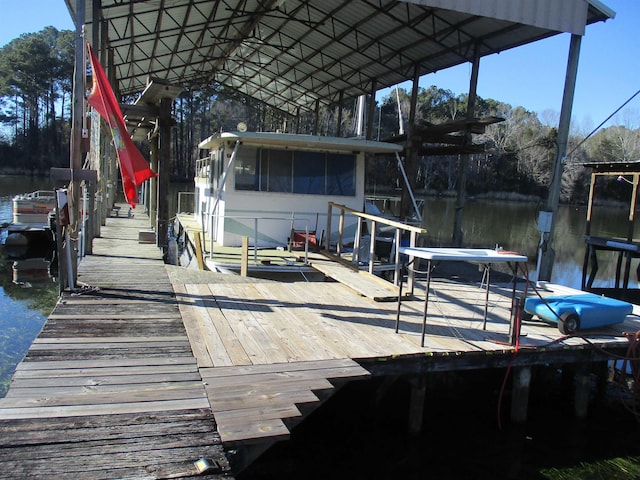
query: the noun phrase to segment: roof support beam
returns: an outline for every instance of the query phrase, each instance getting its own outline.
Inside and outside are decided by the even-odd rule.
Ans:
[[[463,243],[463,233],[462,228],[463,212],[466,199],[466,183],[467,171],[469,160],[469,154],[461,154],[459,158],[459,167],[457,185],[457,195],[454,222],[454,228],[452,238],[452,245],[455,247],[461,247]],[[480,45],[478,42],[475,46],[474,57],[470,81],[466,119],[470,120],[474,118],[474,114],[480,61]],[[471,132],[467,126],[466,137],[466,145],[471,144]]]
[[[319,125],[319,118],[320,104],[319,99],[316,99],[314,111],[314,120],[313,131],[313,135],[318,135]]]
[[[86,72],[85,55],[86,48],[84,42],[83,29],[85,14],[85,0],[76,0],[75,35],[75,64],[73,80],[72,109],[72,119],[70,145],[70,167],[72,171],[80,171],[82,167],[82,146],[83,108]],[[77,238],[80,204],[80,180],[74,179],[71,183],[69,204],[70,208],[70,224],[64,228],[71,229],[71,234],[67,238]],[[78,261],[77,252],[77,240],[72,240],[72,246],[66,250],[71,258],[68,263],[70,271],[65,272],[68,285],[71,291],[77,283],[77,265]],[[62,281],[60,288],[64,288]]]
[[[344,94],[344,90],[340,90],[339,95],[338,109],[338,113],[336,131],[336,136],[338,137],[342,136],[342,124],[343,112]]]
[[[556,218],[559,202],[562,177],[566,155],[572,107],[575,90],[581,42],[581,35],[572,34],[571,40],[560,116],[557,139],[557,150],[550,190],[545,208],[551,215],[550,231],[542,234],[542,246],[539,253],[539,262],[540,268],[537,280],[550,281],[551,277],[555,253],[553,246],[553,238],[555,231]]]
[[[377,79],[373,78],[371,81],[371,88],[367,116],[366,135],[366,139],[371,140],[373,137],[374,128],[373,127],[374,122],[375,106],[375,96],[377,89]]]
[[[406,146],[405,161],[405,168],[408,185],[402,189],[400,219],[405,220],[409,217],[409,213],[414,204],[412,200],[410,192],[415,191],[415,186],[417,174],[417,156],[420,145],[415,136],[416,127],[415,123],[419,85],[420,72],[418,63],[416,64],[414,70],[408,121],[407,136],[408,141]],[[415,212],[416,215],[420,216],[422,212]]]

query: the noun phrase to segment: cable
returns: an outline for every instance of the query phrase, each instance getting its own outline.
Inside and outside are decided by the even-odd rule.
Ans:
[[[567,157],[569,157],[587,140],[598,130],[616,114],[634,98],[639,94],[640,94],[640,90],[638,90],[626,101],[611,114],[593,130],[577,145],[571,150]]]

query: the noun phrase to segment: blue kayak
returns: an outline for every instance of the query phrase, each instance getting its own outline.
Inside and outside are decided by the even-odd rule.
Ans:
[[[543,299],[536,297],[526,298],[523,312],[531,318],[534,314],[545,321],[558,323],[559,330],[564,334],[571,334],[577,331],[621,323],[625,320],[626,316],[632,313],[634,306],[630,303],[590,293],[547,297]]]

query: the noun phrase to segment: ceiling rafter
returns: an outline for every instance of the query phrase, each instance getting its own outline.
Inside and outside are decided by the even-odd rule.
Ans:
[[[215,81],[242,94],[254,96],[281,110],[292,114],[370,92],[373,85],[384,88],[408,79],[471,61],[476,47],[482,56],[498,52],[563,32],[583,33],[585,10],[588,24],[609,19],[613,13],[596,0],[563,0],[562,4],[547,0],[511,0],[507,2],[462,2],[456,0],[102,0],[97,3],[86,0],[86,23],[92,29],[93,5],[98,3],[100,11],[96,18],[102,19],[107,37],[102,44],[112,49],[118,93],[134,96],[145,88],[148,74],[187,89]],[[74,12],[76,0],[65,0],[70,11]]]

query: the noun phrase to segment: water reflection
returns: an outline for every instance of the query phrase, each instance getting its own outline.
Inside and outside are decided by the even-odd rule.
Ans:
[[[538,246],[540,242],[540,233],[537,229],[538,212],[541,206],[536,204],[494,201],[469,201],[465,206],[463,216],[464,245],[468,247],[494,248],[497,244],[508,250],[515,250],[530,258],[529,270],[535,272]],[[585,250],[584,238],[586,223],[586,207],[562,205],[559,209],[556,219],[556,233],[554,239],[555,259],[551,282],[580,289]],[[451,199],[430,198],[426,199],[423,215],[423,226],[427,231],[427,244],[431,246],[450,246],[455,214],[455,201]],[[620,207],[595,207],[593,216],[591,234],[606,237],[626,237],[628,208]],[[613,287],[617,256],[612,252],[598,252],[598,259],[600,267],[593,287]],[[384,213],[397,214],[397,204],[386,202],[375,202]],[[637,278],[632,278],[629,284],[630,288],[638,288]],[[635,272],[638,260],[634,259],[630,270]]]
[[[42,249],[24,246],[17,246],[5,249],[3,244],[6,238],[6,230],[0,228],[0,397],[4,396],[16,365],[21,361],[31,344],[42,328],[48,314],[52,309],[57,299],[58,286],[55,281],[57,263],[54,258],[54,253],[50,247]],[[47,179],[11,176],[0,176],[0,225],[8,224],[12,219],[12,205],[11,200],[14,195],[42,189],[51,189],[54,185]]]

